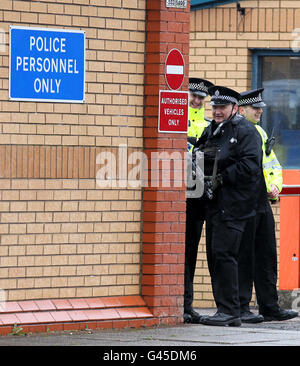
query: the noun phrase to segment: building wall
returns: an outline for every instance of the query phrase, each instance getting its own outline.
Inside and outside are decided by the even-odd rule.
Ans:
[[[100,158],[105,151],[116,157],[117,177],[121,165],[119,144],[122,144],[128,155],[133,151],[142,151],[142,146],[145,28],[145,0],[104,0],[24,1],[1,0],[0,9],[1,46],[0,59],[0,157],[0,288],[5,290],[7,300],[132,295],[140,293],[141,213],[141,188],[128,185],[103,188],[96,180],[99,170],[105,163]],[[78,29],[86,31],[86,100],[83,104],[9,101],[9,25],[21,26]]]
[[[190,51],[190,76],[205,78],[218,85],[224,85],[235,89],[240,92],[251,89],[252,65],[250,48],[292,48],[295,37],[293,30],[300,27],[300,1],[278,1],[274,0],[256,1],[245,0],[240,3],[245,9],[244,19],[237,11],[235,3],[213,8],[199,10],[191,12]],[[204,307],[209,307],[214,305],[206,259],[205,248],[205,238],[203,234],[200,242],[199,249],[195,282],[195,306]],[[280,234],[279,230],[280,218],[280,204],[272,205],[276,223],[276,229],[277,245],[279,245]],[[211,117],[210,103],[206,103],[206,117]]]
[[[158,132],[159,104],[159,90],[168,90],[165,74],[165,63],[170,50],[177,48],[181,53],[184,60],[184,76],[179,90],[188,90],[189,41],[190,21],[190,8],[188,3],[186,8],[166,7],[166,0],[147,0],[147,30],[145,76],[144,150],[147,160],[145,164],[145,179],[147,183],[143,191],[143,212],[142,216],[143,226],[142,278],[142,296],[152,314],[166,324],[175,324],[182,321],[183,311],[184,277],[185,228],[186,210],[186,190],[184,182],[184,166],[187,141],[186,133]],[[169,169],[163,162],[170,162]]]
[[[215,83],[223,84],[233,88],[240,92],[251,87],[251,53],[250,48],[291,48],[295,37],[292,33],[295,28],[300,28],[300,3],[296,1],[274,1],[270,0],[260,1],[251,1],[245,0],[239,4],[246,9],[244,20],[236,9],[236,3],[207,9],[199,10],[191,12],[190,55],[190,76],[196,76],[206,78]]]
[[[118,175],[120,166],[120,143],[128,147],[127,154],[143,150],[144,85],[146,0],[110,0],[18,1],[2,0],[0,6],[0,157],[0,287],[6,291],[7,300],[132,295],[140,293],[142,190],[128,185],[103,188],[96,182],[97,174],[103,166],[97,158],[102,153],[110,153],[116,157]],[[300,4],[296,1],[243,1],[241,6],[246,7],[245,24],[237,13],[235,4],[191,12],[189,69],[191,76],[203,77],[242,91],[251,86],[251,57],[247,47],[291,47],[293,29],[300,26],[299,19]],[[74,29],[86,30],[86,102],[82,104],[56,103],[14,102],[8,100],[9,74],[9,25]],[[195,306],[214,306],[205,256],[205,238],[201,237],[195,285]],[[274,207],[277,226],[279,225],[279,205]],[[279,226],[276,234],[279,239]],[[207,104],[208,117],[210,112]]]

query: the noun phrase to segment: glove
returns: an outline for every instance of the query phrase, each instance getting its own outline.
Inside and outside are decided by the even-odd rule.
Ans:
[[[213,198],[212,181],[208,179],[205,178],[204,185],[204,192],[209,200],[212,200]]]
[[[213,191],[218,187],[223,184],[223,179],[221,174],[217,174],[214,180],[212,176],[206,176],[204,177],[204,181],[208,183],[208,187],[209,185]]]
[[[212,176],[208,176],[204,177],[204,191],[207,196],[210,200],[213,199],[213,193],[219,186],[223,184],[223,179],[221,174],[217,174],[214,180]]]

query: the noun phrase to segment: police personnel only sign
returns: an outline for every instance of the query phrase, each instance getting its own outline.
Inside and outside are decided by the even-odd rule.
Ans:
[[[85,33],[82,31],[73,31],[62,29],[18,27],[10,26],[10,74],[9,80],[10,84],[9,93],[10,100],[54,102],[75,102],[79,103],[84,101],[85,87]]]

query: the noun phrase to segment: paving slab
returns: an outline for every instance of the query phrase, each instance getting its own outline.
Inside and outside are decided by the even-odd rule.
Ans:
[[[145,346],[150,347],[170,347],[231,346],[300,346],[300,317],[282,322],[265,322],[257,324],[243,324],[239,327],[223,327],[209,326],[198,324],[183,324],[175,326],[164,326],[152,328],[97,330],[54,332],[44,334],[14,335],[0,337],[0,346],[86,346],[109,347],[141,347]],[[215,313],[215,309],[197,309],[202,315]]]

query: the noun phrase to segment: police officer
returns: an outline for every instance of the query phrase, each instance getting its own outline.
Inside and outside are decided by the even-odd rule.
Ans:
[[[189,119],[188,134],[188,138],[192,138],[191,141],[195,142],[195,138],[196,139],[200,137],[205,127],[207,127],[209,123],[205,118],[204,113],[205,115],[204,101],[208,94],[208,88],[214,84],[209,81],[204,79],[198,78],[189,78]]]
[[[199,243],[202,231],[204,220],[204,210],[203,205],[198,198],[187,198],[186,209],[186,228],[185,251],[185,264],[184,287],[184,323],[198,323],[200,319],[200,315],[193,309],[192,305],[194,296],[193,285]],[[211,82],[207,80],[198,78],[189,78],[189,115],[188,138],[188,150],[191,151],[198,138],[202,135],[204,128],[208,126],[208,122],[205,120],[204,113],[204,100],[208,93],[208,87],[213,86]]]
[[[264,176],[264,180],[261,192],[258,196],[258,201],[257,212],[254,220],[248,222],[242,242],[239,260],[239,280],[241,312],[241,322],[254,323],[271,320],[285,320],[293,318],[299,314],[295,311],[281,309],[278,304],[278,297],[276,285],[277,281],[277,259],[274,216],[268,200],[275,203],[282,188],[282,169],[271,146],[272,137],[269,139],[262,127],[258,125],[263,111],[262,108],[266,105],[262,99],[262,93],[264,89],[260,88],[242,93],[239,103],[239,111],[245,118],[253,123],[261,136],[263,157],[262,164]],[[251,312],[249,308],[249,303],[251,299],[253,280],[254,279],[257,300],[259,307],[259,311],[260,315],[256,315]],[[254,246],[253,243],[253,232],[254,234]]]
[[[216,314],[212,316],[202,316],[200,322],[207,325],[230,326],[241,326],[238,280],[238,254],[243,232],[246,226],[247,220],[255,215],[255,198],[258,179],[263,179],[261,165],[262,155],[260,138],[254,125],[241,116],[237,115],[239,95],[236,91],[222,86],[214,86],[209,88],[209,93],[211,97],[213,120],[203,133],[195,147],[204,152],[204,162],[206,205],[206,239],[208,268],[210,273],[214,298],[217,308]]]

